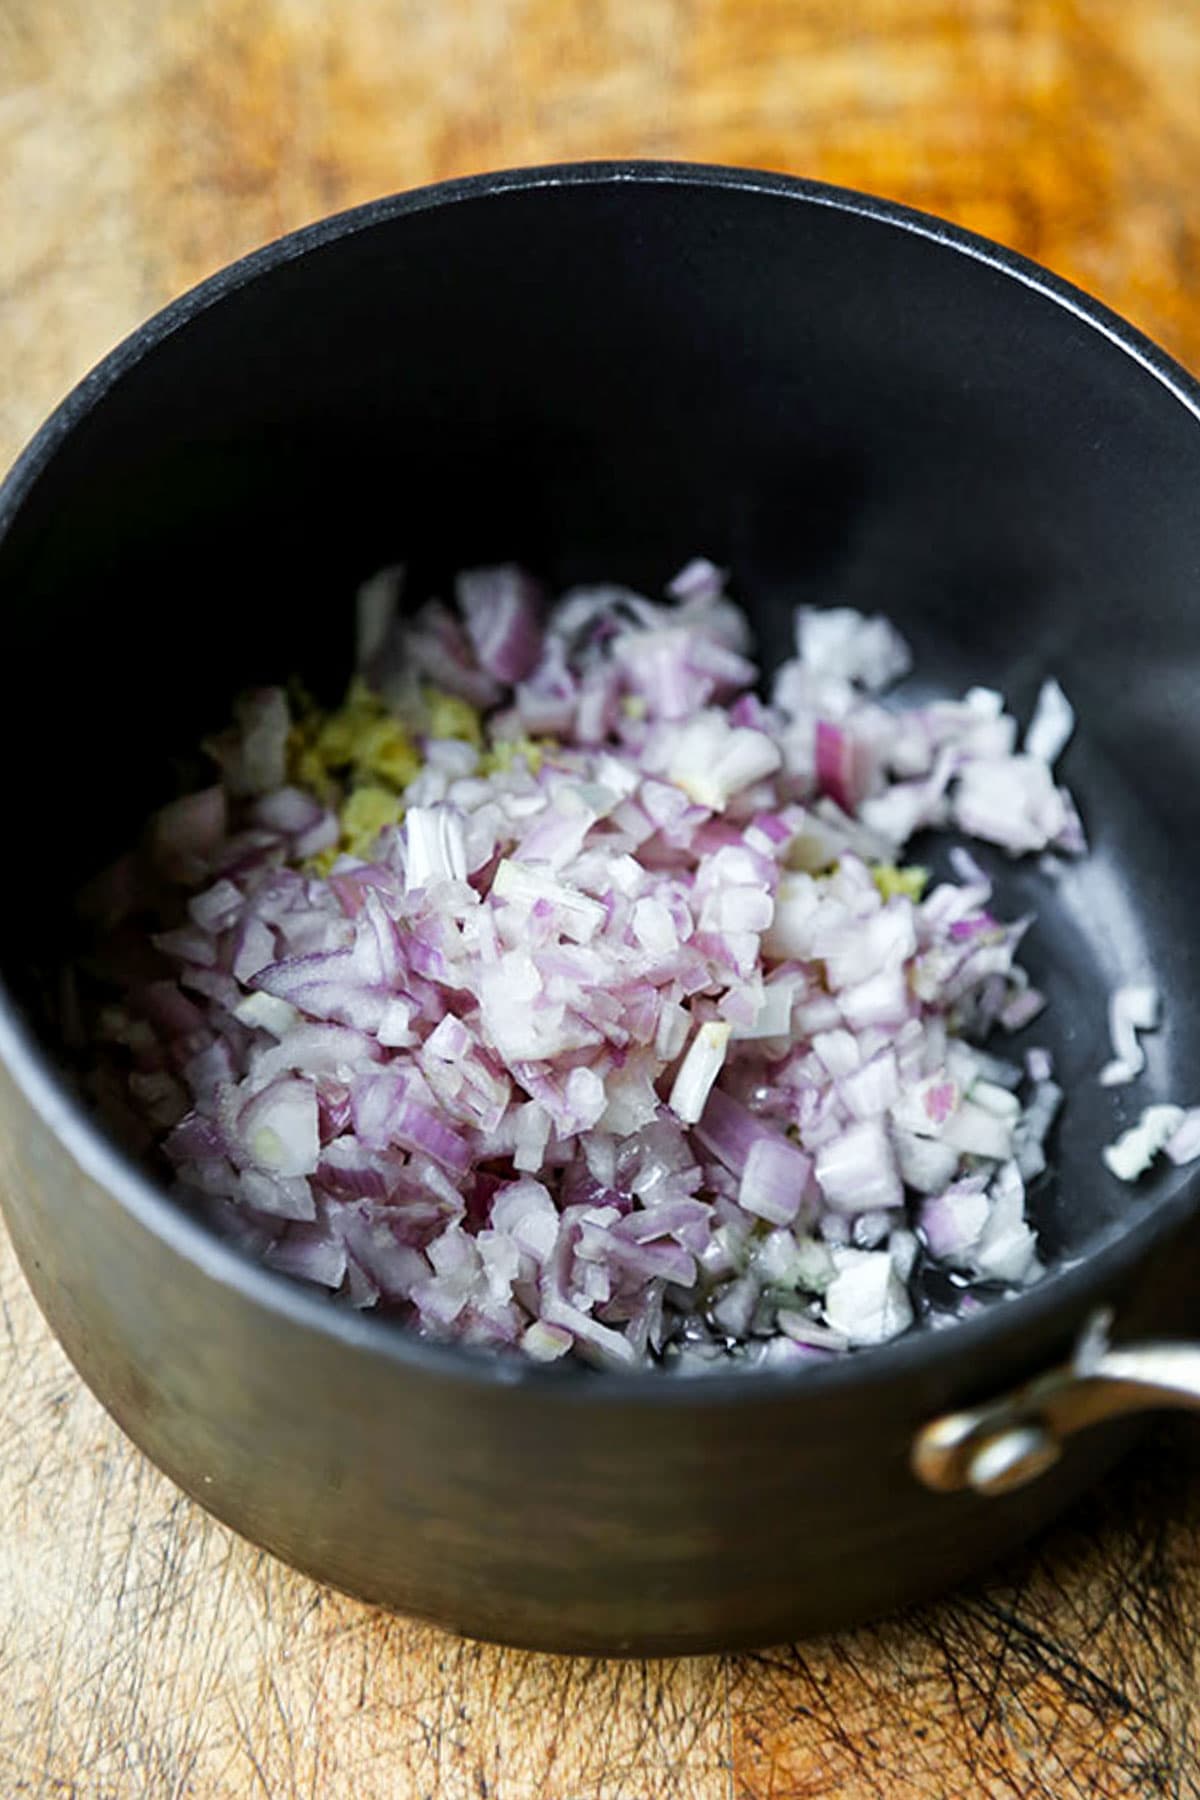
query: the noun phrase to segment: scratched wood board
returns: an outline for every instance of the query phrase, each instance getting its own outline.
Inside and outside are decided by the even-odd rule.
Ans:
[[[823,0],[351,0],[0,0],[0,464],[90,363],[155,306],[246,248],[316,216],[396,187],[488,166],[593,155],[675,156],[788,168],[903,198],[1016,244],[1099,293],[1184,358],[1200,364],[1199,7],[1179,0]],[[74,1376],[42,1323],[6,1247],[0,1253],[0,1794],[473,1800],[941,1800],[942,1796],[1200,1795],[1196,1758],[1200,1543],[1200,1437],[1163,1427],[1136,1461],[1036,1545],[952,1600],[853,1634],[749,1656],[635,1665],[529,1656],[463,1642],[324,1591],[242,1543],[183,1498],[133,1451]]]

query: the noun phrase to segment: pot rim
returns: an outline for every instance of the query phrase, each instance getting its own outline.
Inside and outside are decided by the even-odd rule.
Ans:
[[[1146,1189],[1140,1215],[1109,1226],[1084,1254],[1049,1272],[1042,1282],[942,1331],[923,1330],[853,1356],[791,1370],[731,1369],[692,1380],[674,1379],[658,1368],[597,1378],[584,1371],[541,1366],[517,1355],[421,1338],[402,1324],[330,1304],[329,1297],[254,1262],[173,1201],[158,1182],[109,1138],[68,1085],[54,1058],[23,1018],[0,974],[0,1058],[23,1097],[84,1173],[104,1188],[140,1226],[206,1277],[295,1326],[364,1355],[428,1376],[461,1383],[540,1391],[542,1397],[592,1405],[663,1404],[703,1407],[827,1394],[845,1388],[864,1392],[936,1372],[957,1350],[972,1366],[987,1368],[988,1352],[1046,1325],[1078,1318],[1107,1286],[1184,1225],[1200,1204],[1200,1177],[1186,1178],[1161,1198]],[[144,321],[97,364],[58,405],[16,460],[0,488],[0,542],[61,446],[127,372],[209,308],[293,260],[411,215],[521,192],[626,185],[730,190],[838,210],[907,233],[987,267],[1033,291],[1108,341],[1200,421],[1200,385],[1172,357],[1103,304],[1019,253],[925,212],[854,190],[795,176],[727,165],[637,159],[577,161],[497,170],[427,185],[371,200],[286,234],[230,263]]]

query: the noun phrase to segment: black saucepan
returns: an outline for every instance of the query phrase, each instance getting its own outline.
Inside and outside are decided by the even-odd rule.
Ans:
[[[991,1401],[1058,1364],[1099,1306],[1112,1308],[1116,1345],[1185,1331],[1199,1293],[1196,1177],[1173,1169],[1132,1191],[1107,1175],[1098,1151],[1150,1096],[1200,1100],[1200,503],[1200,388],[1104,309],[1020,258],[928,218],[846,192],[742,170],[590,164],[494,175],[388,199],[297,233],[225,271],[144,326],[84,381],[36,438],[0,495],[0,574],[8,676],[0,720],[6,856],[0,891],[0,1136],[6,1216],[31,1288],[78,1369],[137,1445],[215,1515],[303,1569],[352,1592],[492,1639],[590,1651],[694,1651],[833,1627],[947,1586],[1048,1518],[1113,1460],[1130,1424],[1076,1425],[1157,1398],[1190,1398],[1187,1350],[1099,1351],[980,1417],[943,1415]],[[912,638],[921,683],[943,690],[995,685],[1025,712],[1046,672],[1063,680],[1081,719],[1064,771],[1085,812],[1093,854],[1058,876],[996,862],[1005,912],[1037,911],[1026,960],[1051,999],[1046,1028],[1069,1098],[1036,1216],[1052,1272],[1038,1287],[960,1324],[803,1373],[735,1373],[692,1381],[549,1371],[426,1343],[252,1266],[175,1207],[71,1097],[43,980],[70,944],[70,895],[174,788],[176,755],[222,716],[233,689],[301,671],[327,686],[349,665],[349,596],[366,572],[403,557],[427,585],[449,566],[515,556],[557,580],[609,575],[652,588],[698,551],[731,567],[768,665],[784,655],[798,599],[886,611]],[[1151,974],[1165,990],[1166,1016],[1141,1087],[1119,1094],[1097,1086],[1111,986]]]

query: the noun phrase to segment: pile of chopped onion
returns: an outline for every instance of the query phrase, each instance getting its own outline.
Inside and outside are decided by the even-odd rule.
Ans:
[[[908,649],[889,623],[842,609],[797,613],[796,651],[761,699],[745,621],[711,563],[694,561],[659,604],[619,587],[575,588],[549,608],[531,579],[510,566],[463,573],[453,609],[434,601],[402,617],[400,571],[384,571],[359,596],[359,675],[344,706],[330,714],[275,689],[244,695],[231,728],[211,745],[221,779],[158,813],[140,849],[91,886],[84,903],[106,933],[98,966],[122,984],[98,1021],[108,1050],[91,1083],[110,1119],[172,1166],[176,1191],[252,1255],[359,1308],[381,1305],[427,1335],[616,1367],[798,1364],[878,1343],[1034,1281],[1042,1271],[1025,1199],[1061,1096],[1044,1050],[1011,1064],[979,1047],[993,1030],[1020,1030],[1043,1004],[1015,958],[1025,925],[996,918],[988,878],[962,848],[949,851],[953,877],[932,882],[901,859],[915,832],[949,827],[1017,854],[1084,849],[1077,812],[1052,770],[1073,723],[1064,694],[1047,682],[1023,746],[997,692],[904,708],[877,697],[909,667]]]

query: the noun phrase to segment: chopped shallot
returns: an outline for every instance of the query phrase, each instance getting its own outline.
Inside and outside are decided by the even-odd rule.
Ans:
[[[403,569],[384,569],[358,595],[358,674],[340,709],[260,688],[239,700],[231,727],[208,743],[220,781],[161,810],[141,843],[80,900],[98,934],[95,1097],[141,1150],[156,1142],[179,1195],[252,1256],[357,1308],[387,1308],[424,1334],[619,1370],[657,1362],[690,1373],[734,1361],[785,1368],[891,1340],[936,1309],[928,1274],[967,1296],[1022,1288],[1042,1273],[1025,1198],[1062,1096],[1044,1050],[1010,1064],[980,1047],[990,1032],[1021,1029],[1044,1004],[1015,958],[1024,928],[995,911],[989,875],[961,849],[937,879],[902,860],[914,832],[953,826],[1012,854],[1083,851],[1078,812],[1051,770],[1075,723],[1063,690],[1047,681],[1023,743],[994,690],[915,705],[879,698],[912,664],[893,625],[846,609],[798,609],[795,653],[758,697],[746,618],[726,596],[724,572],[698,558],[679,572],[661,603],[614,585],[573,589],[556,602],[514,565],[463,572],[449,604],[409,605]],[[1132,1179],[1161,1148],[1176,1162],[1200,1155],[1200,1113],[1157,1107],[1105,1154],[1114,1171]],[[1157,1018],[1153,989],[1114,995],[1112,1082],[1141,1067],[1137,1035]]]
[[[1159,1022],[1159,995],[1156,989],[1148,984],[1119,986],[1109,998],[1109,1025],[1114,1056],[1101,1070],[1099,1079],[1102,1086],[1126,1085],[1141,1073],[1145,1065],[1145,1054],[1138,1040],[1137,1033],[1156,1029]]]

